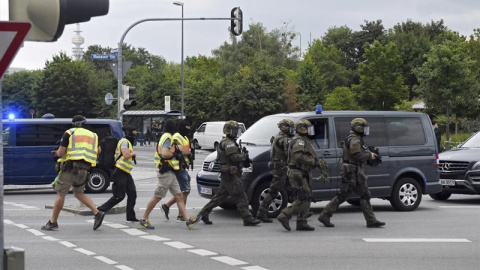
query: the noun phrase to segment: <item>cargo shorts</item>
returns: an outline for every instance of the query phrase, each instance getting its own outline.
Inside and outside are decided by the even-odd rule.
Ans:
[[[174,172],[170,171],[163,173],[157,173],[158,183],[157,187],[154,193],[154,196],[160,198],[165,198],[168,190],[173,195],[180,193],[181,193],[181,190]]]
[[[62,196],[66,196],[72,187],[73,185],[73,192],[78,194],[79,193],[83,195],[84,191],[88,173],[88,171],[84,169],[79,169],[78,174],[74,175],[71,171],[61,171],[57,176],[54,182],[54,189],[58,195]]]

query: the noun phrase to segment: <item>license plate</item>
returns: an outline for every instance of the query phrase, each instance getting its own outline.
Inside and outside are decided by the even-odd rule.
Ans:
[[[200,187],[200,192],[201,194],[212,195],[212,189],[210,188]]]
[[[441,179],[440,181],[441,185],[448,186],[455,186],[455,180],[447,180]]]

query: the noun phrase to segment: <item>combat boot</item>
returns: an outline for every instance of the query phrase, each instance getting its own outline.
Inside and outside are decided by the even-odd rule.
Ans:
[[[202,216],[201,219],[204,223],[204,224],[209,225],[213,224],[213,222],[209,220],[209,217],[207,216]]]
[[[261,213],[258,213],[257,215],[257,219],[263,222],[264,223],[272,223],[273,221],[272,219],[268,218],[265,214]]]
[[[386,224],[387,223],[383,222],[376,220],[378,221],[376,221],[372,223],[367,223],[367,227],[370,228],[377,228],[385,226]]]
[[[297,221],[297,223],[296,230],[299,231],[314,231],[315,229],[315,228],[309,225],[305,222],[298,223]]]
[[[291,231],[291,228],[289,224],[289,220],[283,213],[281,214],[277,217],[278,220],[281,224],[286,230]]]
[[[254,226],[259,224],[260,222],[261,224],[261,221],[256,219],[251,219],[249,220],[244,220],[243,224],[245,225],[243,226]]]
[[[322,213],[318,218],[318,221],[322,223],[325,227],[334,227],[334,224],[330,222],[330,218]]]

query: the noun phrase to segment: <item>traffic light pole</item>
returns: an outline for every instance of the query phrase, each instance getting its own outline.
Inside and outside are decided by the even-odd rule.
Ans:
[[[123,121],[122,116],[123,112],[121,109],[120,98],[123,98],[122,88],[123,80],[123,71],[122,58],[123,60],[122,53],[123,53],[122,48],[123,43],[126,36],[129,31],[134,27],[139,24],[144,22],[155,21],[185,21],[208,20],[228,20],[230,21],[239,19],[235,18],[148,18],[146,19],[140,20],[134,23],[127,28],[121,37],[120,41],[118,45],[117,68],[117,90],[118,94],[117,103],[117,116],[119,121]]]

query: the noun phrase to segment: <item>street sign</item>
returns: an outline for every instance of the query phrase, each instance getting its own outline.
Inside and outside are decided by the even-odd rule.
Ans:
[[[111,105],[114,99],[115,99],[111,93],[107,93],[105,97],[105,102],[107,105]]]
[[[31,27],[31,23],[17,22],[0,22],[0,77],[2,77],[5,71],[6,71],[17,52]]]
[[[90,58],[95,61],[116,61],[117,59],[117,55],[115,54],[91,54],[91,56]]]
[[[125,77],[126,74],[130,68],[132,64],[132,62],[130,61],[123,61],[122,70],[123,77]],[[111,62],[110,65],[111,69],[113,72],[116,78],[118,79],[118,73],[117,62]]]

